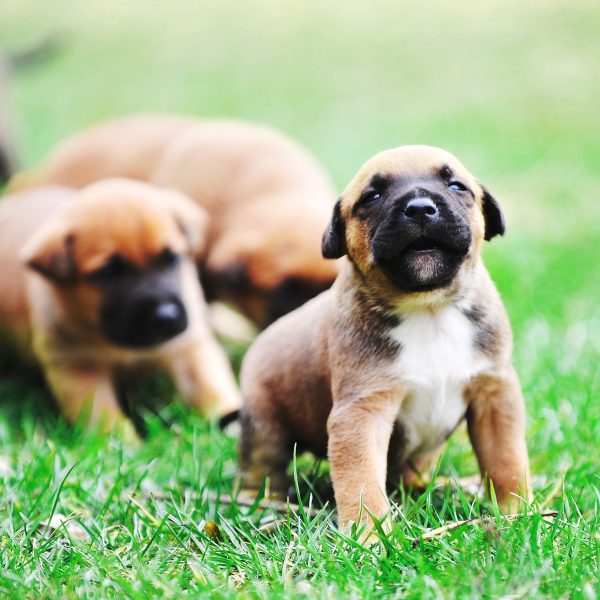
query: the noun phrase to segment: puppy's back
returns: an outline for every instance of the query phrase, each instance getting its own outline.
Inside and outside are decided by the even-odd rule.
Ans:
[[[18,175],[10,182],[9,189],[17,191],[23,189],[45,185],[61,185],[80,188],[105,178],[114,177],[123,177],[145,181],[149,181],[161,158],[164,150],[171,140],[194,122],[191,118],[163,115],[142,114],[108,121],[92,127],[66,140],[57,146],[39,168]]]
[[[329,212],[334,194],[332,183],[324,169],[304,147],[283,133],[267,126],[233,119],[214,119],[203,121],[198,121],[175,139],[166,150],[159,169],[155,172],[154,183],[176,187],[203,204],[212,214],[225,204],[240,207],[260,199],[296,189],[300,195],[304,194],[304,204],[324,205]]]

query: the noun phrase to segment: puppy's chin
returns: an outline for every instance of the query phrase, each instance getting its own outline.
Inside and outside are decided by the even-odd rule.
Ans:
[[[376,257],[376,261],[390,282],[399,290],[411,292],[423,292],[435,290],[449,285],[462,265],[467,253],[461,249],[453,248],[433,239],[422,237],[402,248],[397,254],[383,257]]]

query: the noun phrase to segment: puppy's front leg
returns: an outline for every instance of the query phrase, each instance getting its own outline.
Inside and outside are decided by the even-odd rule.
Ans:
[[[328,454],[340,524],[343,528],[351,522],[358,522],[359,518],[368,525],[367,534],[372,525],[369,513],[377,518],[382,518],[390,509],[386,491],[387,453],[393,426],[399,407],[397,399],[385,396],[375,396],[369,398],[340,402],[334,405],[328,420]]]
[[[222,416],[239,409],[241,405],[241,397],[234,378],[231,366],[221,346],[211,337],[198,337],[169,356],[167,360],[166,367],[172,378],[178,390],[189,405],[205,415],[210,416]]]
[[[111,430],[118,424],[124,425],[129,422],[121,409],[113,386],[110,372],[106,369],[87,365],[62,365],[47,366],[45,370],[48,383],[64,416],[70,423],[74,423],[87,411],[89,426],[100,426],[103,431],[107,432]]]
[[[476,378],[465,391],[465,398],[468,404],[467,419],[469,435],[478,460],[482,475],[488,484],[492,481],[499,506],[506,512],[515,511],[522,503],[519,496],[531,501],[531,494],[528,455],[525,440],[525,424],[524,403],[517,375],[512,368],[505,375],[486,375]]]

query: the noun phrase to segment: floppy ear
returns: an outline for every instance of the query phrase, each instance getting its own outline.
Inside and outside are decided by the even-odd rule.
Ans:
[[[71,283],[76,279],[77,271],[73,250],[75,239],[74,235],[60,228],[52,227],[43,227],[34,234],[22,249],[20,256],[22,262],[29,268],[56,283],[65,284]]]
[[[174,191],[169,193],[169,207],[180,229],[186,238],[194,258],[198,259],[203,258],[207,243],[209,221],[209,217],[206,211],[184,195]]]
[[[482,206],[485,223],[485,240],[490,240],[497,235],[504,235],[506,227],[504,214],[499,204],[486,187],[482,185],[481,186],[483,193]]]
[[[341,197],[336,202],[334,208],[332,218],[322,238],[322,254],[324,258],[331,259],[336,259],[345,255],[347,251],[345,240],[345,225],[341,215]]]

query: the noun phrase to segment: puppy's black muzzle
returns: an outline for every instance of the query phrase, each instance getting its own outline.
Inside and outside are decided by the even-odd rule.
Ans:
[[[207,272],[205,269],[202,281],[207,300],[211,301],[215,299],[230,300],[235,304],[241,298],[247,298],[253,295],[259,295],[261,300],[260,305],[265,309],[250,316],[260,328],[264,328],[282,316],[290,312],[330,287],[334,281],[314,282],[304,277],[290,276],[282,280],[280,284],[270,289],[262,288],[252,283],[246,267],[241,264],[236,264],[217,272]]]
[[[471,242],[471,232],[468,219],[458,211],[452,208],[442,195],[426,188],[418,187],[400,196],[390,198],[382,208],[373,233],[371,246],[374,258],[395,285],[409,291],[418,291],[434,289],[447,284],[457,271],[468,252]]]
[[[167,341],[186,330],[188,323],[187,314],[180,295],[176,279],[170,274],[159,273],[149,276],[140,275],[105,291],[100,316],[102,330],[110,341],[118,345],[133,348],[151,347]]]

